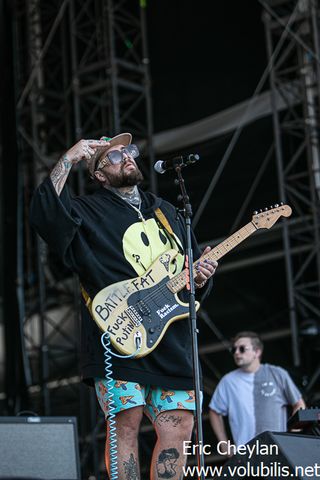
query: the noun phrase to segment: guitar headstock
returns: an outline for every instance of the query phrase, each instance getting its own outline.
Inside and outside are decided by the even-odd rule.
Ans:
[[[267,208],[258,212],[254,212],[252,219],[252,222],[257,229],[264,228],[268,229],[272,227],[280,217],[288,217],[291,215],[292,211],[291,207],[287,205],[280,204],[280,205],[277,204],[273,207]]]

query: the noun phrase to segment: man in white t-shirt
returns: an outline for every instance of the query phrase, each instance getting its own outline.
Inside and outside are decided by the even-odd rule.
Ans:
[[[257,435],[265,431],[286,431],[287,413],[287,406],[292,405],[292,414],[300,408],[305,408],[305,404],[299,391],[293,382],[287,371],[280,367],[268,364],[261,364],[261,357],[263,350],[263,344],[258,334],[251,332],[239,332],[233,340],[233,346],[231,350],[236,364],[238,368],[227,374],[220,380],[214,392],[209,405],[209,412],[211,425],[220,445],[220,452],[227,452],[227,445],[224,443],[228,441],[223,417],[227,415],[235,446],[245,444]]]

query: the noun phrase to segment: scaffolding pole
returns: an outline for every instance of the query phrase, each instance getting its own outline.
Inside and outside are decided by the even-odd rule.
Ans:
[[[285,29],[288,35],[280,53],[274,61],[270,70],[270,84],[272,97],[274,138],[278,179],[278,187],[281,201],[292,205],[295,218],[302,221],[304,228],[298,235],[288,222],[284,223],[282,230],[285,263],[293,361],[295,366],[299,366],[301,362],[299,343],[299,330],[302,323],[311,320],[320,322],[320,313],[319,294],[320,290],[319,215],[319,105],[318,100],[319,84],[319,57],[317,57],[317,42],[319,26],[319,9],[313,1],[300,2],[284,0],[264,2],[265,10],[263,14],[265,29],[267,49],[269,60],[273,59],[274,47]],[[298,87],[298,103],[293,107],[289,107],[283,115],[277,111],[275,100],[278,91],[288,81],[294,82]],[[298,246],[301,254],[294,256],[294,252]],[[305,245],[309,246],[305,249],[301,248]],[[286,90],[282,90],[284,97]],[[295,10],[296,15],[292,15]]]

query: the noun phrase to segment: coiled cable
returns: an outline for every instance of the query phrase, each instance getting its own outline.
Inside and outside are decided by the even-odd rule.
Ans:
[[[116,419],[115,421],[116,414],[114,413],[115,407],[114,403],[113,382],[112,355],[119,358],[132,358],[137,355],[141,348],[141,333],[137,331],[134,335],[134,339],[136,347],[136,351],[129,355],[120,355],[112,351],[109,333],[106,332],[101,335],[101,343],[105,350],[104,353],[105,361],[105,376],[107,383],[108,418],[109,424],[109,445],[110,467],[110,480],[118,480],[117,446],[116,427]]]

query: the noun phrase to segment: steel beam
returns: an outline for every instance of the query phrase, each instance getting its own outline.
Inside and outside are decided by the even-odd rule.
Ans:
[[[298,235],[287,221],[283,226],[282,235],[285,261],[293,359],[295,366],[301,363],[299,347],[299,326],[302,321],[314,316],[320,323],[319,311],[320,285],[319,218],[320,211],[319,200],[319,97],[319,60],[318,55],[319,8],[314,1],[294,2],[289,0],[278,3],[260,2],[265,6],[264,19],[267,48],[269,59],[273,59],[274,49],[279,37],[285,30],[288,34],[284,49],[288,54],[282,61],[274,60],[270,72],[270,81],[273,103],[273,121],[278,179],[278,185],[281,201],[291,203],[294,207],[296,217],[310,216],[306,230]],[[289,79],[298,83],[300,97],[298,106],[289,107],[284,117],[277,112],[275,100],[278,89]],[[305,298],[307,292],[304,286],[311,283],[315,293],[312,303]],[[299,15],[293,16],[298,7]],[[295,258],[295,251],[300,253]]]

